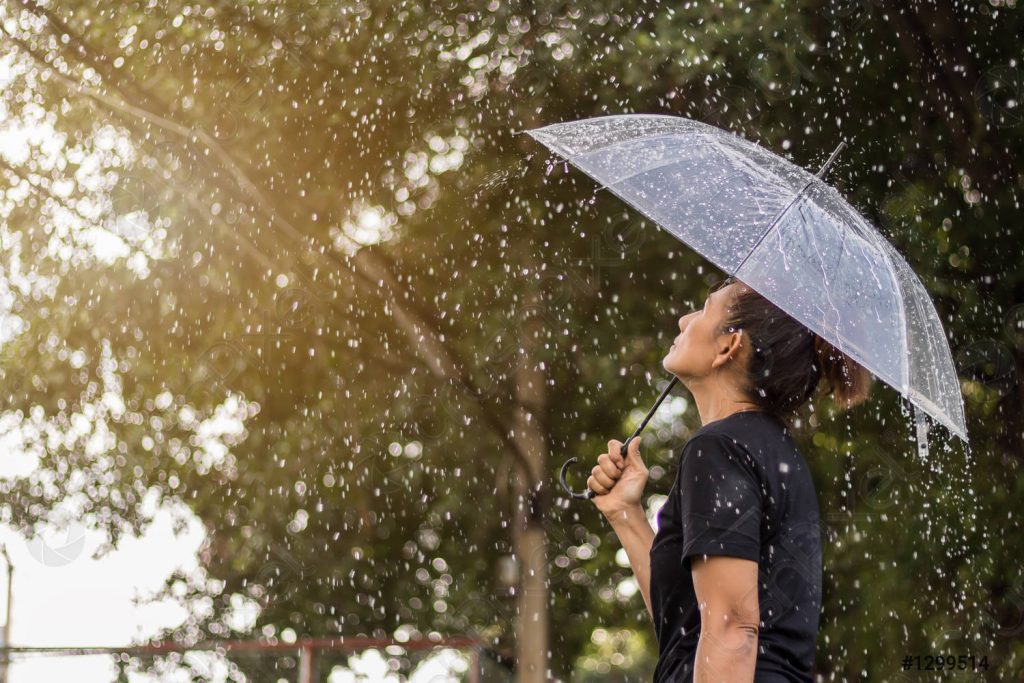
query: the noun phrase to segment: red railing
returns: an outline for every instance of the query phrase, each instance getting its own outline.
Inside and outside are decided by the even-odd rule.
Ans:
[[[218,652],[295,653],[299,658],[298,683],[315,683],[318,679],[318,653],[322,651],[350,652],[397,647],[407,651],[420,651],[438,649],[469,650],[470,656],[469,683],[482,683],[482,654],[492,652],[481,639],[474,636],[455,636],[450,637],[414,639],[402,642],[395,639],[363,637],[305,638],[290,643],[278,640],[227,640],[185,644],[162,641],[130,646],[66,647],[0,647],[0,660],[9,661],[19,655],[62,656],[115,655],[142,656],[156,656],[179,652],[211,651]],[[499,660],[503,657],[497,654],[494,658]]]

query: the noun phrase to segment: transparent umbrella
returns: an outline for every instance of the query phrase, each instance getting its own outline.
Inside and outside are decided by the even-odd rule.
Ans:
[[[943,328],[925,287],[899,252],[822,178],[841,147],[815,175],[756,144],[729,132],[688,118],[663,115],[637,114],[606,116],[544,126],[526,132],[726,272],[744,282],[901,393],[913,405],[919,451],[927,458],[927,414],[968,442],[960,385]]]

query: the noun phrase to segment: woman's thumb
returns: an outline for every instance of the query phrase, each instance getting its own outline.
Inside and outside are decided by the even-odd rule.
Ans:
[[[629,442],[627,453],[627,460],[634,460],[637,464],[644,465],[641,457],[639,448],[642,437],[637,436]]]

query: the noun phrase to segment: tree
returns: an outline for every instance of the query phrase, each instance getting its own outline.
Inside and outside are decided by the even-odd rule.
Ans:
[[[4,408],[40,461],[35,473],[6,484],[5,520],[29,531],[38,521],[72,513],[118,537],[145,527],[153,501],[184,501],[206,525],[205,576],[172,578],[194,616],[171,636],[185,643],[229,636],[241,604],[257,606],[253,632],[273,636],[477,630],[517,650],[520,680],[566,678],[598,625],[629,628],[651,640],[640,600],[615,590],[630,574],[615,561],[615,538],[589,507],[565,502],[551,487],[554,459],[599,454],[609,438],[623,438],[660,389],[658,364],[676,319],[704,290],[701,259],[515,132],[551,122],[633,110],[672,113],[717,123],[814,168],[842,137],[853,144],[830,177],[887,232],[935,296],[963,368],[979,474],[1016,470],[1021,444],[1020,336],[979,347],[978,329],[994,337],[1013,320],[994,303],[1020,300],[1019,248],[991,249],[992,243],[1013,244],[1019,212],[1021,126],[1008,97],[1019,16],[999,8],[772,3],[764,8],[555,3],[448,8],[386,3],[126,3],[113,12],[92,4],[7,0],[0,16],[11,77],[2,99],[11,120],[36,122],[51,133],[20,158],[0,154],[0,173],[7,181],[3,234],[10,309],[24,324],[6,345]],[[1012,616],[1019,611],[1012,534],[990,539],[983,522],[1004,519],[1013,490],[995,489],[962,524],[963,494],[932,500],[941,473],[907,463],[893,393],[877,392],[871,407],[840,418],[818,409],[803,439],[830,517],[824,635],[818,673],[890,675],[894,663],[877,652],[878,633],[920,655],[940,632],[976,633],[984,615],[988,642],[969,650],[1010,662]],[[697,420],[690,409],[644,443],[674,450]],[[520,578],[510,597],[495,571],[514,555]],[[906,594],[908,576],[934,590],[935,603]],[[869,609],[859,597],[868,581],[888,598]],[[1011,367],[991,382],[992,350]],[[672,454],[648,460],[671,470]],[[995,607],[969,612],[988,595]],[[928,501],[928,514],[905,514]]]

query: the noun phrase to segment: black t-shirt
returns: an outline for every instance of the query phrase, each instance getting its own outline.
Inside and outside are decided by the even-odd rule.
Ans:
[[[691,556],[727,555],[758,561],[760,623],[755,683],[814,683],[810,671],[813,664],[821,604],[821,543],[818,502],[809,469],[782,420],[764,411],[741,411],[701,426],[684,445],[677,474],[665,504],[658,513],[658,528],[651,551],[651,603],[660,654],[654,676],[655,683],[689,683],[692,679],[697,644],[700,633],[700,617],[690,571]]]

